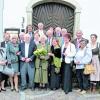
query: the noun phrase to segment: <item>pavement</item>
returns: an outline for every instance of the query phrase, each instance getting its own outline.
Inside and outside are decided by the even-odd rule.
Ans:
[[[21,91],[18,93],[14,91],[12,92],[8,87],[6,92],[2,91],[0,94],[0,100],[100,100],[100,96],[99,92],[94,93],[94,94],[89,92],[85,94],[83,94],[83,95],[79,93],[75,90],[74,90],[71,92],[67,94],[64,93],[63,90],[59,89],[59,90],[52,91],[48,89],[49,90],[41,90],[35,89],[35,91],[31,91],[30,89],[24,90],[26,91]]]

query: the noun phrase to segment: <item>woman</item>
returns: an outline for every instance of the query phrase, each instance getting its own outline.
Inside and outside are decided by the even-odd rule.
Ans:
[[[89,45],[92,50],[92,63],[95,69],[95,73],[91,74],[90,77],[90,81],[91,85],[90,90],[93,92],[95,92],[96,86],[98,81],[99,83],[100,79],[100,58],[99,60],[100,54],[100,43],[97,42],[97,35],[95,34],[91,34],[90,39],[91,39],[91,43],[90,41]]]
[[[80,41],[80,45],[79,49],[76,54],[74,60],[75,65],[76,63],[76,74],[78,81],[79,85],[79,89],[77,91],[81,93],[82,94],[86,93],[86,91],[88,88],[88,75],[86,75],[84,74],[84,70],[85,64],[89,64],[91,61],[92,56],[92,52],[91,49],[86,46],[86,44],[87,44],[85,39],[83,39]]]
[[[48,58],[49,60],[48,52],[50,52],[50,46],[48,45],[46,45],[46,36],[44,35],[40,37],[40,43],[41,44],[37,45],[37,49],[39,50],[44,49],[47,53],[45,55],[41,55],[41,54],[37,56],[36,55],[35,68],[36,71],[35,72],[35,77],[34,81],[35,83],[39,83],[40,88],[42,88],[46,87],[46,86],[48,83]]]
[[[13,36],[12,37],[11,43],[8,44],[7,49],[7,55],[8,63],[12,65],[11,66],[14,70],[14,76],[12,76],[14,77],[10,76],[11,90],[12,92],[14,89],[15,88],[15,91],[18,92],[18,73],[19,75],[18,68],[19,68],[18,65],[19,67],[18,60],[18,55],[20,54],[19,49],[19,45],[17,44],[18,42],[18,37],[15,35]],[[13,83],[14,83],[14,84],[13,85]],[[15,87],[14,86],[15,84]]]
[[[73,60],[74,55],[75,57],[76,50],[74,44],[71,43],[70,40],[71,42],[71,37],[69,33],[67,34],[65,34],[64,37],[64,44],[62,46],[62,51],[61,49],[62,57],[63,68],[64,66],[63,71],[64,71],[63,74],[63,88],[66,95],[67,93],[72,91],[72,68],[71,64]]]
[[[58,89],[60,86],[60,73],[59,75],[61,64],[61,58],[60,60],[61,56],[61,48],[60,48],[58,39],[56,39],[54,38],[52,42],[51,51],[52,52],[47,54],[51,57],[52,62],[51,60],[50,71],[50,88],[53,90]],[[56,61],[58,63],[55,63],[55,59]]]
[[[6,89],[4,88],[5,78],[6,80],[6,75],[2,73],[3,69],[7,62],[6,57],[6,49],[1,47],[0,48],[0,93],[2,91],[6,91]]]

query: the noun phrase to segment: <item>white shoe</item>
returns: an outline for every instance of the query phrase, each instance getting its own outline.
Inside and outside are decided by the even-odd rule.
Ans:
[[[83,90],[79,93],[84,94],[87,92],[84,90]]]
[[[75,91],[80,92],[81,92],[81,89],[79,89]]]

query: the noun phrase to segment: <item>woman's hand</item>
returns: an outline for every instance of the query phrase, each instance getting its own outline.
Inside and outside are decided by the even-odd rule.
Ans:
[[[0,64],[2,65],[6,65],[7,61],[1,61]]]
[[[20,55],[21,52],[18,51],[17,53],[16,51],[16,55]]]
[[[67,53],[63,53],[64,56],[67,56]]]
[[[80,61],[76,61],[75,64],[80,64]]]
[[[49,56],[54,56],[54,54],[52,53],[48,53]]]

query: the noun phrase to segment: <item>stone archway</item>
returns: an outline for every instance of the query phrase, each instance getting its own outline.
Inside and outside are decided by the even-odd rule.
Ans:
[[[36,6],[44,3],[49,3],[51,2],[54,3],[52,2],[59,3],[69,6],[73,9],[74,9],[74,23],[73,34],[74,32],[73,36],[75,37],[75,35],[76,31],[80,29],[80,17],[81,9],[79,4],[74,0],[31,0],[27,7],[27,11],[26,9],[27,15],[27,24],[32,24],[32,18],[33,8],[36,7]]]

